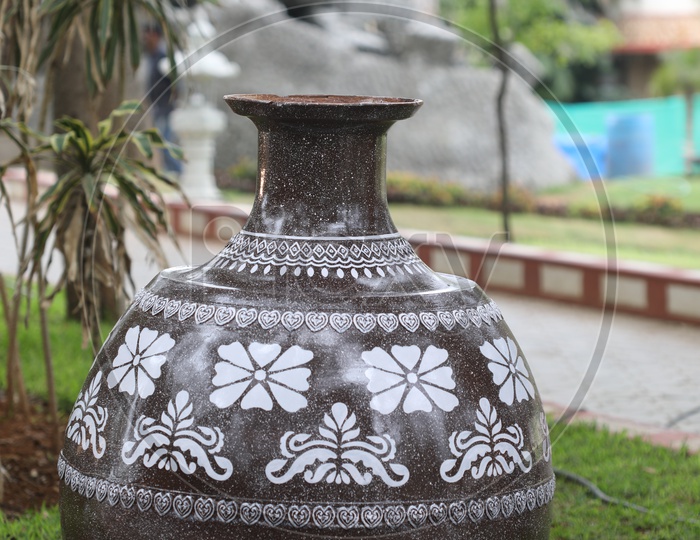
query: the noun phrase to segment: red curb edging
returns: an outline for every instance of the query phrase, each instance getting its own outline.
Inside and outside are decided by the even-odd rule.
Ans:
[[[495,290],[601,309],[609,309],[654,318],[700,325],[700,271],[669,268],[658,265],[625,261],[612,261],[588,255],[551,251],[527,246],[508,244],[493,244],[484,240],[415,231],[403,231],[425,262],[435,270],[470,277],[488,291]]]

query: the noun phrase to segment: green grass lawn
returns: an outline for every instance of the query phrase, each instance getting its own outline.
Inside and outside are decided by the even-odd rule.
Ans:
[[[700,524],[683,520],[700,520],[700,456],[653,446],[636,439],[630,439],[622,434],[612,434],[588,425],[574,424],[562,432],[557,427],[552,430],[554,465],[587,478],[609,495],[649,509],[649,513],[604,503],[592,496],[586,488],[559,477],[552,507],[552,540],[612,539],[694,540],[700,537]],[[21,519],[11,522],[0,519],[0,537],[19,539],[60,539],[60,527],[57,508],[51,508],[27,515]]]
[[[564,431],[555,427],[551,434],[553,443],[553,460],[555,467],[570,471],[589,479],[608,495],[647,508],[651,511],[645,514],[629,508],[607,504],[593,497],[585,487],[559,477],[557,483],[557,489],[554,500],[552,539],[630,539],[647,538],[657,540],[700,539],[700,456],[650,445],[638,439],[630,439],[621,434],[614,434],[582,424],[573,424]]]
[[[700,268],[700,230],[674,229],[664,227],[620,222],[612,227],[613,252],[621,260],[649,262],[682,268]],[[593,220],[542,216],[535,214],[513,214],[512,223],[516,243],[548,249],[589,254],[604,257],[609,253],[605,229],[602,223]],[[482,209],[453,207],[435,208],[422,206],[390,204],[391,215],[398,228],[422,229],[487,239],[502,231],[500,213]]]
[[[60,519],[59,513],[57,507],[45,508],[39,511],[31,512],[20,518],[15,520],[6,520],[0,512],[0,538],[7,540],[61,540]]]

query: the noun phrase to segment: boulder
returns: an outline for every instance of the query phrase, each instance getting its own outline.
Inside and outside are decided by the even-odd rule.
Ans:
[[[316,12],[312,17],[295,18],[288,16],[283,5],[273,0],[231,0],[209,8],[211,18],[220,33],[216,43],[220,50],[241,67],[240,75],[232,81],[212,83],[217,94],[244,93],[304,94],[313,93],[362,94],[423,98],[425,105],[414,118],[393,128],[389,139],[388,168],[457,182],[473,189],[492,191],[497,190],[500,171],[495,104],[500,78],[499,71],[445,60],[452,53],[445,43],[454,43],[455,36],[435,19],[428,30],[418,33],[414,27],[427,22],[406,21],[406,26],[424,42],[441,43],[440,34],[446,37],[433,54],[410,54],[410,46],[400,55],[372,53],[357,46],[358,42],[381,44],[376,40],[362,40],[357,33],[374,17],[379,21],[367,31],[376,32],[386,17],[347,11],[330,13]],[[523,80],[515,75],[510,77],[506,103],[508,142],[511,154],[510,167],[513,181],[531,189],[561,184],[573,180],[573,174],[568,164],[553,144],[554,124],[547,107]],[[229,115],[230,127],[217,143],[216,169],[224,170],[246,157],[255,157],[257,148],[256,130],[249,121]],[[345,24],[356,32],[349,38],[336,32]],[[318,23],[328,16],[329,24]],[[396,27],[387,16],[394,33]]]

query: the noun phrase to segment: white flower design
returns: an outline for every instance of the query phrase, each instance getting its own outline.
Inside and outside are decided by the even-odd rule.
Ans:
[[[211,428],[202,426],[191,428],[194,421],[192,417],[193,408],[187,391],[181,390],[174,400],[170,401],[166,410],[161,415],[159,424],[156,419],[141,415],[137,421],[134,430],[135,442],[125,441],[122,450],[122,458],[125,464],[130,465],[136,462],[142,455],[144,465],[149,468],[157,465],[159,469],[176,472],[181,469],[184,474],[193,474],[200,465],[210,478],[217,480],[226,480],[231,476],[233,469],[231,461],[226,458],[214,455],[220,451],[224,443],[224,435],[218,427]],[[213,458],[215,465],[209,459]]]
[[[98,371],[85,392],[79,394],[67,425],[66,432],[67,437],[86,450],[91,447],[94,457],[100,459],[103,455],[107,444],[103,434],[108,417],[107,409],[96,404],[102,381],[102,373]]]
[[[154,393],[155,389],[154,381],[161,376],[161,367],[166,361],[165,353],[175,345],[175,341],[167,333],[159,336],[157,331],[146,328],[141,329],[138,325],[129,329],[126,334],[125,343],[120,346],[117,356],[113,362],[113,368],[107,378],[109,389],[119,385],[119,390],[133,396],[136,389],[140,398],[146,398]]]
[[[516,345],[511,337],[495,339],[493,343],[485,342],[480,348],[481,353],[490,360],[488,367],[493,375],[493,382],[501,387],[499,394],[499,398],[508,405],[512,405],[515,398],[519,402],[535,397],[535,388],[529,379],[530,375],[523,358],[520,354]]]
[[[218,347],[218,354],[225,361],[215,364],[216,374],[211,381],[217,389],[210,394],[210,401],[220,408],[225,408],[230,406],[242,397],[240,405],[242,409],[260,408],[269,411],[273,406],[273,398],[286,411],[295,412],[307,406],[307,400],[301,393],[309,389],[308,378],[312,372],[307,368],[302,366],[313,358],[313,353],[295,345],[280,354],[282,350],[279,344],[265,344],[254,342],[246,349],[239,341]]]
[[[407,413],[418,411],[432,412],[434,405],[445,411],[451,411],[460,403],[453,393],[446,391],[454,389],[456,385],[453,379],[452,368],[444,365],[448,358],[447,351],[430,345],[422,355],[419,346],[400,346],[396,345],[391,348],[391,354],[378,347],[362,353],[362,359],[371,366],[365,373],[369,381],[367,389],[374,394],[370,402],[370,406],[383,414],[388,414],[394,411],[403,399],[403,411]]]

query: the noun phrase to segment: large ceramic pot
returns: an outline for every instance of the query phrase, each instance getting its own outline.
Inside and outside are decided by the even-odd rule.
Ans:
[[[216,257],[201,267],[165,270],[139,294],[109,336],[92,367],[68,423],[66,442],[59,461],[62,523],[64,538],[223,538],[249,539],[379,537],[426,539],[549,537],[549,506],[554,490],[548,434],[540,399],[522,353],[496,306],[472,280],[432,272],[397,232],[387,211],[385,188],[385,135],[392,122],[410,117],[422,105],[420,100],[345,96],[232,95],[224,98],[236,113],[250,117],[259,129],[259,174],[255,204],[247,224]]]

